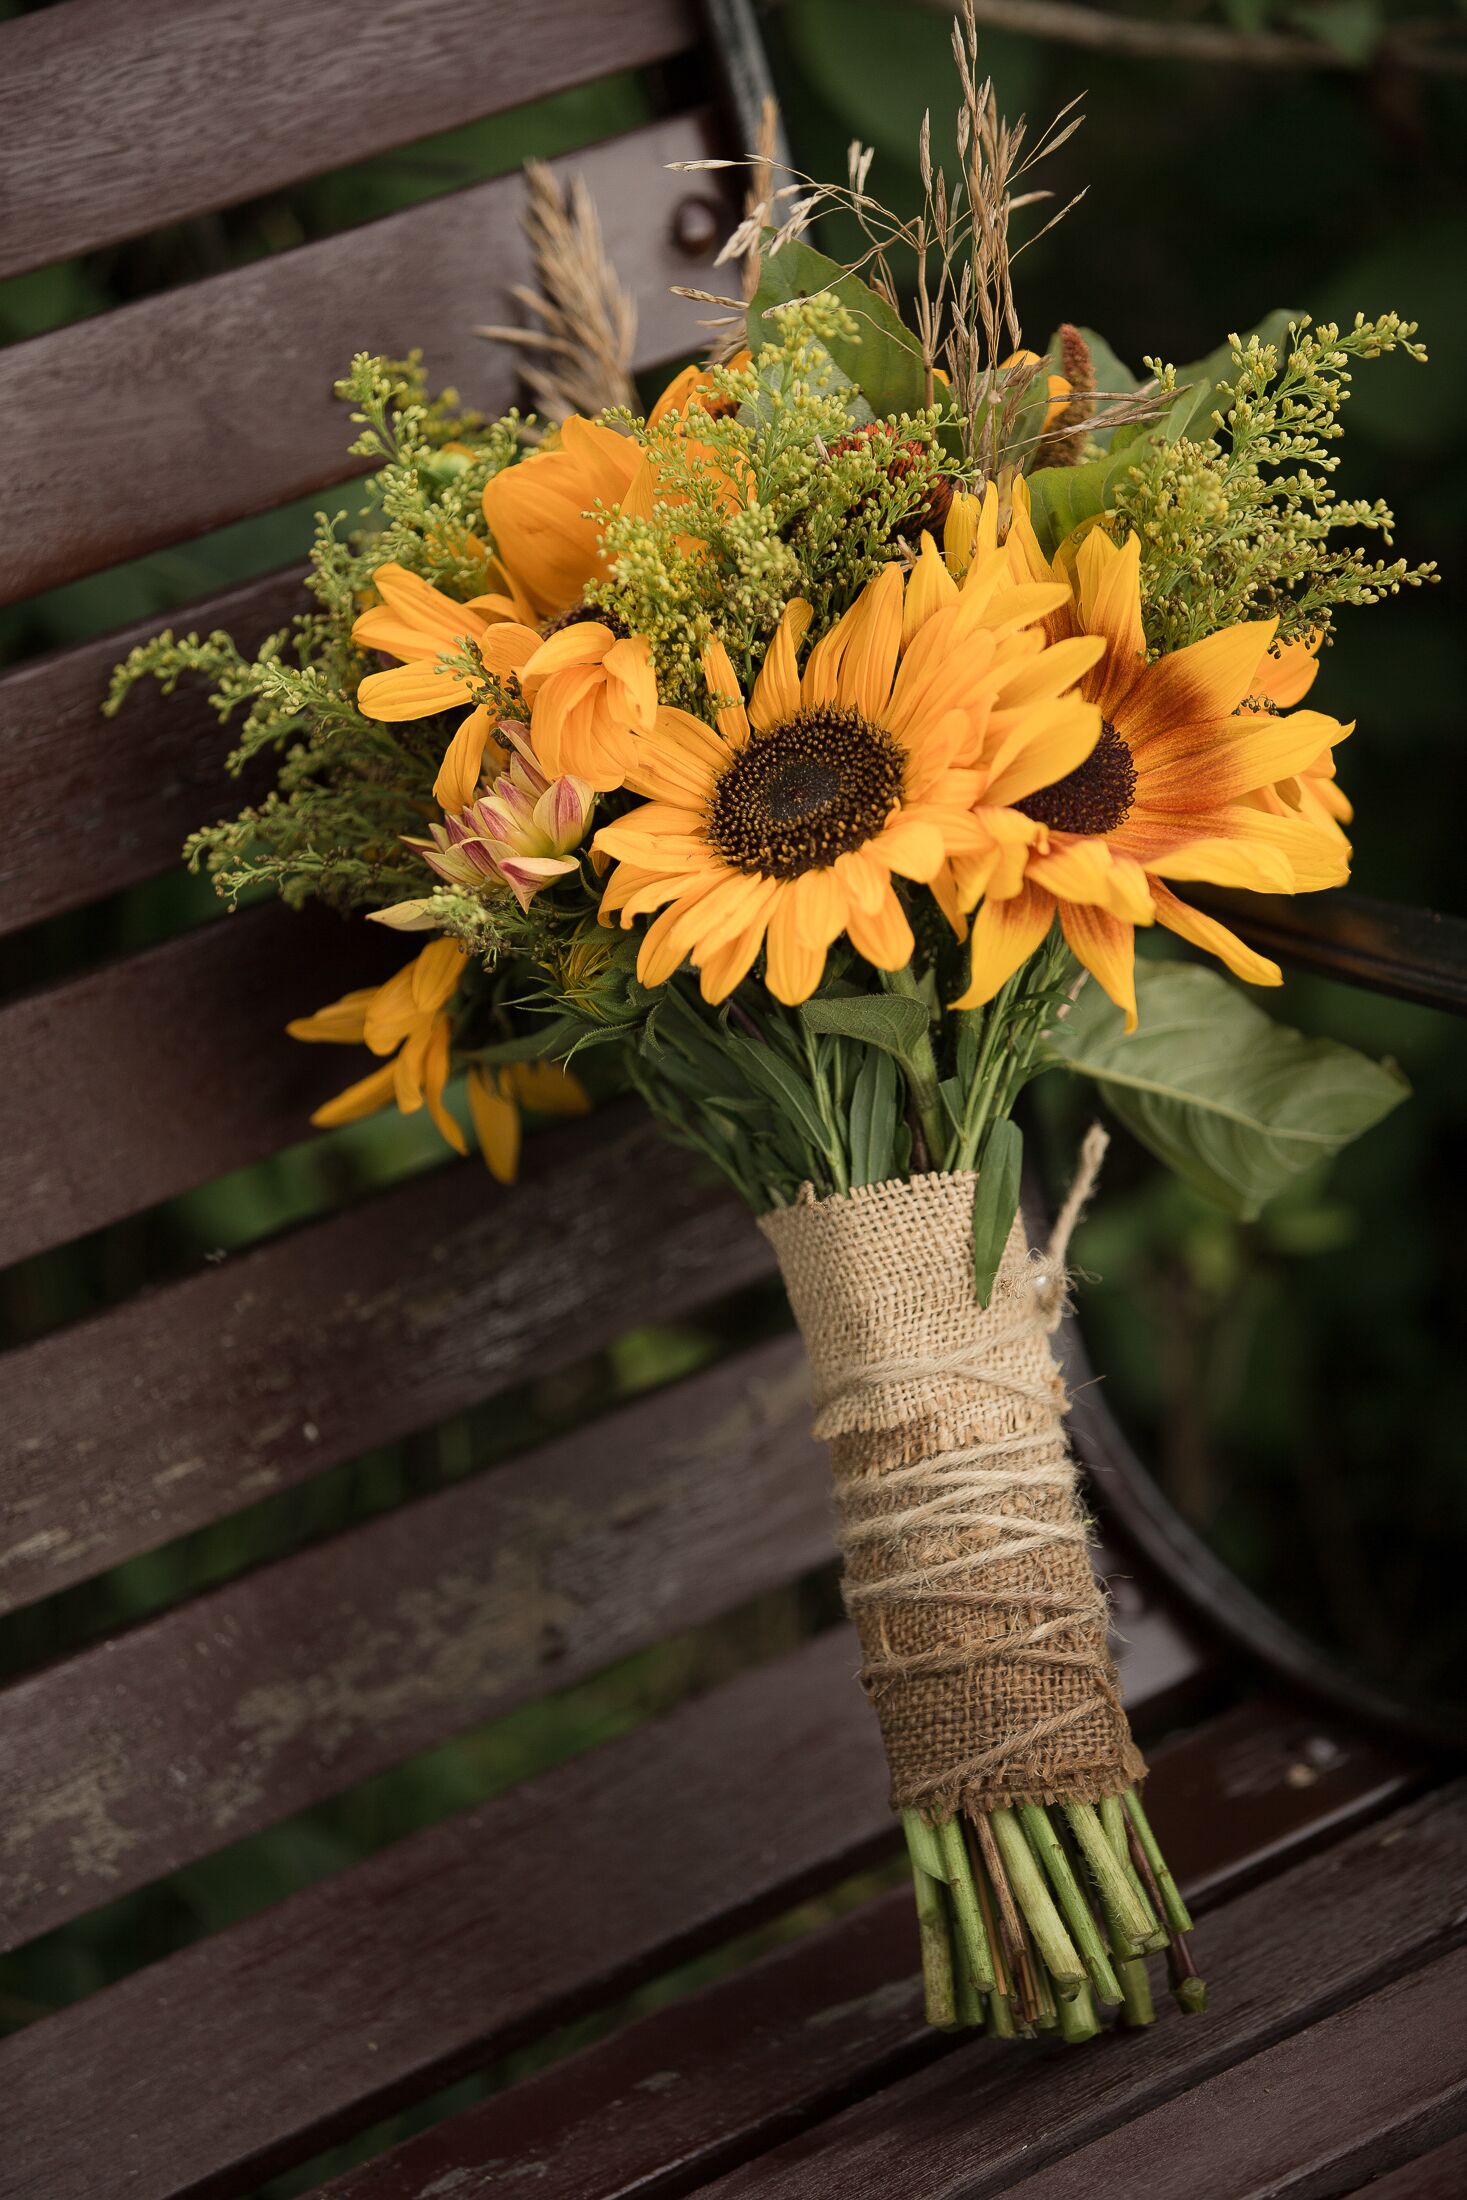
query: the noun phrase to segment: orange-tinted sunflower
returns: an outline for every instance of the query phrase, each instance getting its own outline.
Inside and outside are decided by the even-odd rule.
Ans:
[[[451,1002],[465,971],[465,950],[453,939],[435,939],[382,986],[354,991],[308,1017],[294,1020],[285,1027],[291,1036],[306,1041],[365,1045],[376,1055],[394,1057],[317,1109],[310,1120],[319,1127],[331,1127],[367,1117],[394,1101],[405,1115],[425,1106],[442,1136],[460,1155],[468,1151],[464,1134],[442,1100],[450,1070]]]
[[[1275,785],[1259,789],[1249,800],[1276,815],[1302,817],[1327,831],[1348,860],[1351,848],[1345,828],[1353,819],[1353,807],[1336,780],[1333,746],[1327,743],[1313,761]],[[1264,658],[1243,707],[1273,713],[1298,703],[1312,686],[1318,672],[1318,651],[1322,635],[1316,634],[1305,640],[1298,640],[1276,647]],[[1335,744],[1353,732],[1353,724],[1336,726],[1331,739]]]
[[[1309,766],[1342,732],[1336,721],[1309,710],[1285,714],[1248,710],[1276,628],[1273,620],[1236,625],[1148,665],[1142,624],[1137,537],[1118,548],[1097,528],[1081,542],[1064,606],[1048,620],[1052,637],[1087,634],[1103,641],[1104,653],[1082,680],[1081,691],[1102,713],[1101,737],[1081,764],[1013,804],[1015,838],[998,859],[958,857],[954,867],[958,901],[967,908],[982,898],[971,936],[972,976],[962,1007],[985,1003],[1040,944],[1058,913],[1067,942],[1135,1027],[1134,929],[1155,921],[1218,956],[1238,975],[1257,983],[1277,983],[1281,973],[1217,921],[1187,906],[1172,892],[1171,881],[1194,881],[1288,893],[1341,883],[1349,868],[1336,838],[1301,814],[1277,815],[1253,803],[1251,795]],[[1038,546],[1020,490],[1007,543],[1011,572],[1020,586],[1055,575]]]
[[[996,583],[959,594],[933,551],[906,587],[896,565],[884,567],[799,669],[798,655],[812,612],[800,599],[788,604],[747,699],[721,642],[704,655],[714,725],[679,710],[660,709],[653,734],[640,740],[628,784],[650,800],[599,832],[594,845],[618,863],[602,901],[603,919],[620,910],[623,924],[658,909],[641,945],[638,976],[655,986],[691,958],[708,1000],[722,1000],[740,983],[763,948],[769,991],[788,1005],[805,1000],[820,983],[828,948],[842,933],[877,968],[902,968],[913,955],[913,935],[892,878],[930,882],[956,853],[986,848],[988,833],[972,809],[984,795],[1013,799],[1080,763],[1098,738],[1098,715],[1066,691],[1094,652],[1088,643],[1046,652],[1032,624],[1061,599],[1053,585],[1001,595]]]

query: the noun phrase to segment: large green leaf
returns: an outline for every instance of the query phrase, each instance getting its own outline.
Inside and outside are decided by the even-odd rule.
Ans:
[[[1327,1158],[1388,1114],[1410,1091],[1400,1071],[1326,1038],[1309,1038],[1275,1023],[1234,985],[1210,969],[1177,963],[1143,962],[1136,967],[1139,1031],[1126,1037],[1121,1014],[1093,983],[1087,987],[1045,1043],[1049,1060],[1096,1080],[1115,1115],[1181,1177],[1241,1219],[1251,1219],[1301,1172]]]
[[[904,1062],[909,1061],[915,1048],[928,1033],[930,1018],[924,1002],[901,995],[859,995],[811,998],[802,1005],[799,1015],[810,1031],[851,1039],[880,1048]]]
[[[1052,557],[1063,539],[1085,520],[1107,509],[1116,486],[1139,457],[1137,451],[1129,446],[1074,467],[1047,467],[1028,475],[1031,517],[1039,540],[1046,554]]]
[[[765,346],[778,340],[776,324],[763,318],[770,308],[819,293],[833,295],[849,309],[858,324],[853,339],[836,339],[827,347],[837,367],[864,395],[876,416],[920,412],[926,404],[926,380],[918,339],[888,304],[865,283],[799,239],[791,239],[776,252],[764,254],[759,287],[748,313],[748,343],[756,359]]]

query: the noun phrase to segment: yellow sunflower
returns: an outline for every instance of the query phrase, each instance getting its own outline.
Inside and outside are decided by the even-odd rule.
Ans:
[[[1345,830],[1353,817],[1353,806],[1337,783],[1333,744],[1349,736],[1354,723],[1339,725],[1314,760],[1282,781],[1256,791],[1249,799],[1257,806],[1280,816],[1299,816],[1325,829],[1348,860],[1352,848]],[[1318,652],[1323,635],[1276,646],[1263,661],[1243,708],[1275,713],[1299,702],[1312,686],[1318,672]]]
[[[1097,528],[1080,544],[1065,602],[1047,621],[1052,641],[1083,634],[1100,640],[1104,651],[1081,682],[1081,692],[1101,711],[1101,736],[1083,763],[1013,803],[1008,840],[1000,852],[954,861],[956,895],[963,908],[982,901],[971,934],[972,982],[957,1006],[973,1007],[990,999],[1044,939],[1057,912],[1070,947],[1135,1026],[1134,929],[1155,921],[1218,956],[1238,975],[1257,983],[1279,983],[1280,971],[1221,924],[1180,901],[1168,881],[1192,881],[1286,893],[1338,885],[1349,869],[1337,838],[1301,814],[1275,815],[1249,798],[1310,765],[1343,731],[1318,712],[1270,713],[1249,709],[1276,628],[1273,620],[1236,625],[1148,665],[1141,616],[1138,538],[1118,548]],[[1019,488],[1007,546],[1011,575],[1020,587],[1063,573],[1043,558]]]
[[[763,947],[769,990],[787,1005],[805,1000],[820,983],[828,948],[843,933],[876,968],[899,969],[913,956],[913,934],[892,878],[931,882],[954,855],[987,847],[987,828],[972,812],[980,799],[1014,800],[1078,765],[1098,739],[1099,715],[1066,691],[1096,651],[1090,642],[1047,651],[1033,624],[1062,599],[1056,585],[1002,591],[999,568],[960,595],[928,540],[909,584],[895,565],[885,567],[798,668],[812,609],[798,598],[787,606],[747,699],[722,643],[711,644],[703,660],[714,724],[666,707],[638,745],[627,783],[648,802],[598,832],[595,847],[618,861],[602,903],[603,922],[619,910],[623,925],[659,909],[641,945],[637,970],[644,984],[661,984],[688,958],[698,967],[704,998],[721,1001],[740,983]]]
[[[294,1020],[286,1026],[288,1034],[302,1041],[365,1045],[376,1055],[394,1057],[317,1109],[310,1120],[319,1127],[330,1127],[364,1118],[393,1102],[407,1115],[425,1106],[442,1136],[460,1155],[468,1151],[464,1133],[444,1104],[443,1093],[450,1071],[451,1001],[465,971],[465,951],[455,940],[435,939],[382,986],[354,991],[308,1017]]]
[[[475,1065],[470,1069],[467,1084],[470,1111],[483,1157],[492,1175],[502,1183],[512,1183],[517,1175],[522,1139],[522,1112],[576,1117],[590,1112],[591,1098],[574,1074],[559,1064],[543,1061],[508,1064],[493,1069]]]

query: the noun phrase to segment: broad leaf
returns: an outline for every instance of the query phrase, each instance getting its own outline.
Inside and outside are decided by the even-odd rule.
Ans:
[[[1095,1080],[1118,1119],[1181,1177],[1240,1219],[1251,1219],[1301,1172],[1334,1154],[1389,1113],[1408,1094],[1409,1085],[1394,1064],[1380,1064],[1330,1039],[1310,1038],[1275,1023],[1236,986],[1208,968],[1177,963],[1139,962],[1136,970],[1139,1030],[1127,1038],[1121,1013],[1092,983],[1046,1039],[1048,1060]]]
[[[898,995],[856,995],[836,998],[818,997],[806,1001],[799,1010],[802,1020],[811,1032],[852,1039],[881,1049],[905,1063],[911,1059],[914,1049],[929,1030],[929,1011],[921,1001]]]
[[[996,1120],[988,1135],[975,1188],[973,1207],[973,1262],[975,1290],[979,1306],[987,1307],[1019,1204],[1023,1146],[1022,1133],[1011,1117]]]
[[[920,412],[927,403],[925,374],[918,338],[870,286],[800,240],[792,238],[775,253],[764,253],[759,287],[748,313],[748,340],[755,359],[766,345],[777,340],[777,325],[763,317],[771,308],[816,294],[830,293],[848,308],[857,322],[854,340],[836,339],[827,348],[838,369],[864,394],[876,416]]]
[[[1074,467],[1044,467],[1028,476],[1031,516],[1040,543],[1047,556],[1053,557],[1060,544],[1078,525],[1108,508],[1116,486],[1140,454],[1129,445]]]

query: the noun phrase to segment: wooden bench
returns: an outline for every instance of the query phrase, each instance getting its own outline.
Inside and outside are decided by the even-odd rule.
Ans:
[[[1214,2010],[1073,2055],[953,2043],[926,2030],[877,1737],[834,1606],[825,1464],[807,1435],[798,1346],[776,1320],[767,1248],[743,1212],[623,1105],[531,1142],[521,1184],[500,1192],[475,1163],[438,1165],[278,1227],[221,1261],[177,1256],[165,1202],[295,1145],[337,1065],[281,1039],[284,1020],[360,979],[374,944],[356,929],[258,908],[114,957],[109,899],[170,869],[183,832],[230,802],[218,728],[200,702],[140,696],[111,728],[96,716],[109,666],[153,622],[12,670],[0,683],[0,921],[18,974],[35,976],[63,918],[99,905],[88,963],[0,1002],[0,1265],[73,1243],[97,1303],[4,1355],[0,1607],[36,1613],[32,1666],[0,1690],[0,1923],[11,1950],[110,1905],[115,1980],[18,2029],[0,2050],[0,2192],[9,2200],[152,2200],[245,2193],[302,2164],[332,2200],[459,2200],[474,2193],[856,2195],[1346,2193],[1381,2173],[1390,2200],[1467,2188],[1462,2050],[1467,1812],[1438,1759],[1362,1708],[1191,1545],[1092,1396],[1076,1423],[1106,1509],[1125,1689],[1154,1764],[1154,1814],[1201,1919]],[[643,367],[697,341],[669,282],[697,280],[725,214],[664,164],[747,136],[762,63],[736,4],[697,18],[681,0],[381,0],[370,12],[335,0],[71,0],[0,26],[0,141],[9,174],[0,274],[82,254],[616,70],[644,71],[652,119],[576,156],[640,306]],[[349,468],[329,378],[354,350],[426,346],[434,373],[495,407],[513,398],[505,362],[471,336],[525,271],[512,175],[118,308],[6,352],[5,602],[340,483]],[[278,1900],[241,1891],[233,1918],[129,1955],[129,1897],[354,1791],[378,1811],[345,1869],[329,1845]],[[49,1659],[45,1620],[66,1592],[193,1535],[295,1492],[293,1549],[205,1586]],[[1467,957],[1405,914],[1343,903],[1291,944],[1362,981],[1460,1003]],[[523,1448],[527,1386],[574,1372],[654,1324],[699,1326],[702,1365]],[[398,1821],[392,1768],[488,1729],[460,1806]],[[616,1738],[577,1746],[577,1689],[675,1636],[670,1709],[629,1688],[601,1709]],[[322,1533],[331,1473],[388,1445],[406,1500]],[[297,598],[291,571],[187,608],[176,624],[268,632]],[[422,2126],[342,2171],[321,2153],[420,2101]],[[537,1770],[515,1780],[504,1720],[534,1705]],[[126,1238],[153,1263],[147,1289],[119,1294],[108,1247]],[[450,1475],[424,1434],[455,1415],[475,1471]]]

